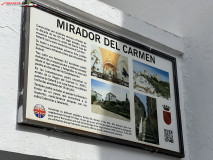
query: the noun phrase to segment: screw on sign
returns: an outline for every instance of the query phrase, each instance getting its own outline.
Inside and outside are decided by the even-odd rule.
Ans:
[[[34,110],[33,110],[36,117],[41,118],[45,117],[46,113],[44,106],[40,104],[38,104],[34,106]]]
[[[25,7],[35,7],[37,5],[33,4],[25,4]]]
[[[38,4],[33,4],[30,0],[28,4],[23,4],[22,7],[36,7],[37,5]]]

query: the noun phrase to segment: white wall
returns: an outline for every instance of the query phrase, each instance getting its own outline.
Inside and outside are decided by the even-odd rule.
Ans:
[[[184,94],[185,104],[184,102],[187,128],[187,135],[190,153],[190,160],[211,160],[213,156],[213,129],[212,125],[213,121],[213,106],[212,108],[213,100],[213,47],[213,21],[212,17],[213,11],[213,0],[207,0],[203,1],[197,0],[149,0],[150,1],[142,0],[135,0],[131,1],[131,8],[129,5],[129,0],[106,0],[101,0],[124,11],[148,22],[158,27],[184,37],[184,54],[183,58],[184,84]]]
[[[71,135],[67,134],[49,131],[42,129],[19,125],[17,123],[17,100],[18,78],[19,53],[20,47],[21,7],[1,6],[0,14],[2,15],[0,22],[0,45],[1,49],[0,58],[0,90],[1,104],[0,109],[1,113],[0,120],[0,150],[44,157],[67,160],[102,160],[117,159],[127,160],[131,159],[138,160],[168,160],[177,159],[170,156],[163,155],[128,147]],[[182,65],[181,54],[184,50],[182,38],[164,31],[126,14],[116,9],[96,0],[60,0],[79,9],[91,14],[136,33],[143,35],[143,39],[133,33],[126,35],[136,40],[144,41],[144,43],[150,43],[154,47],[167,53],[171,53],[178,58],[178,68],[180,84],[181,102],[182,113],[184,116],[183,105],[184,103],[183,98]],[[185,69],[185,83],[186,85],[185,94],[187,100],[190,99],[198,103],[197,99],[205,97],[209,102],[205,102],[207,110],[211,100],[205,95],[210,92],[201,92],[204,94],[200,98],[197,88],[204,90],[208,85],[204,85],[190,88],[194,86],[203,82],[207,83],[207,80],[198,77],[196,80],[191,79],[196,75],[193,70],[194,65],[199,59],[199,55],[195,45],[189,43],[186,52],[196,51],[197,55],[195,60],[193,60],[192,54],[186,54],[184,61],[189,63],[183,65],[188,69]],[[196,107],[196,113],[192,113],[192,106],[199,106],[193,102],[185,101],[187,115],[191,115],[188,119],[187,124],[191,124],[193,126],[188,126],[188,134],[193,133],[195,134],[188,138],[191,146],[191,143],[197,144],[201,137],[198,129],[194,128],[195,122],[203,129],[206,127],[202,124],[203,120],[197,120],[197,118],[199,111],[204,115],[200,110],[201,108]],[[189,160],[189,154],[187,146],[187,141],[185,127],[185,118],[183,115],[183,123],[186,158],[183,159]],[[210,132],[209,130],[206,134],[211,140]],[[203,145],[209,146],[205,138]],[[211,76],[205,72],[206,73],[200,73],[204,76]],[[4,154],[4,159],[9,159]],[[193,138],[197,135],[199,139]],[[210,62],[207,55],[206,59]],[[201,64],[196,66],[198,69]],[[212,68],[207,68],[205,69],[209,70]],[[194,94],[190,94],[192,90]],[[18,156],[21,160],[21,155]],[[193,140],[196,142],[191,142]]]

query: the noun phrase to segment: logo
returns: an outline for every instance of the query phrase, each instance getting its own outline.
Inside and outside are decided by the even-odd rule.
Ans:
[[[163,105],[164,110],[163,113],[164,122],[168,125],[172,124],[171,123],[171,112],[169,112],[170,108],[168,105]]]
[[[9,6],[14,5],[12,6],[17,5],[21,5],[22,3],[18,1],[17,2],[13,1],[8,1],[6,2],[1,2],[1,6],[8,5]]]
[[[44,106],[40,104],[38,104],[34,106],[34,110],[33,110],[36,117],[41,118],[45,117],[46,113]]]
[[[31,2],[33,1],[28,1],[28,3],[26,3],[19,1],[4,1],[6,2],[1,2],[1,6],[14,6],[29,7],[35,7],[38,5]]]

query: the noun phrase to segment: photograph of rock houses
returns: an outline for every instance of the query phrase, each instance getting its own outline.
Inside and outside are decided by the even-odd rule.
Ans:
[[[129,95],[128,90],[107,84],[93,79],[91,79],[91,109],[93,113],[100,114],[106,116],[111,117],[122,120],[129,121],[130,121],[130,110]]]
[[[140,141],[142,141],[155,144],[159,144],[158,124],[157,114],[156,99],[141,94],[135,93],[134,96],[135,114],[135,118],[136,134],[136,138]]]
[[[128,87],[129,85],[129,79],[128,62],[128,58],[119,54],[115,53],[99,47],[93,46],[92,45],[91,56],[91,75],[108,81],[121,85]]]
[[[158,97],[162,97],[169,100],[170,98],[170,90],[169,77],[169,73],[159,69],[145,64],[137,61],[133,60],[133,69],[134,89],[139,90],[137,91],[143,92],[147,94]]]

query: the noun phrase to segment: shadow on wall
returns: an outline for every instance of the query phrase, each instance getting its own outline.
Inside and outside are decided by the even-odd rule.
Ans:
[[[17,153],[2,151],[0,151],[0,155],[2,160],[53,160],[55,159],[51,159],[42,157],[27,155]]]

